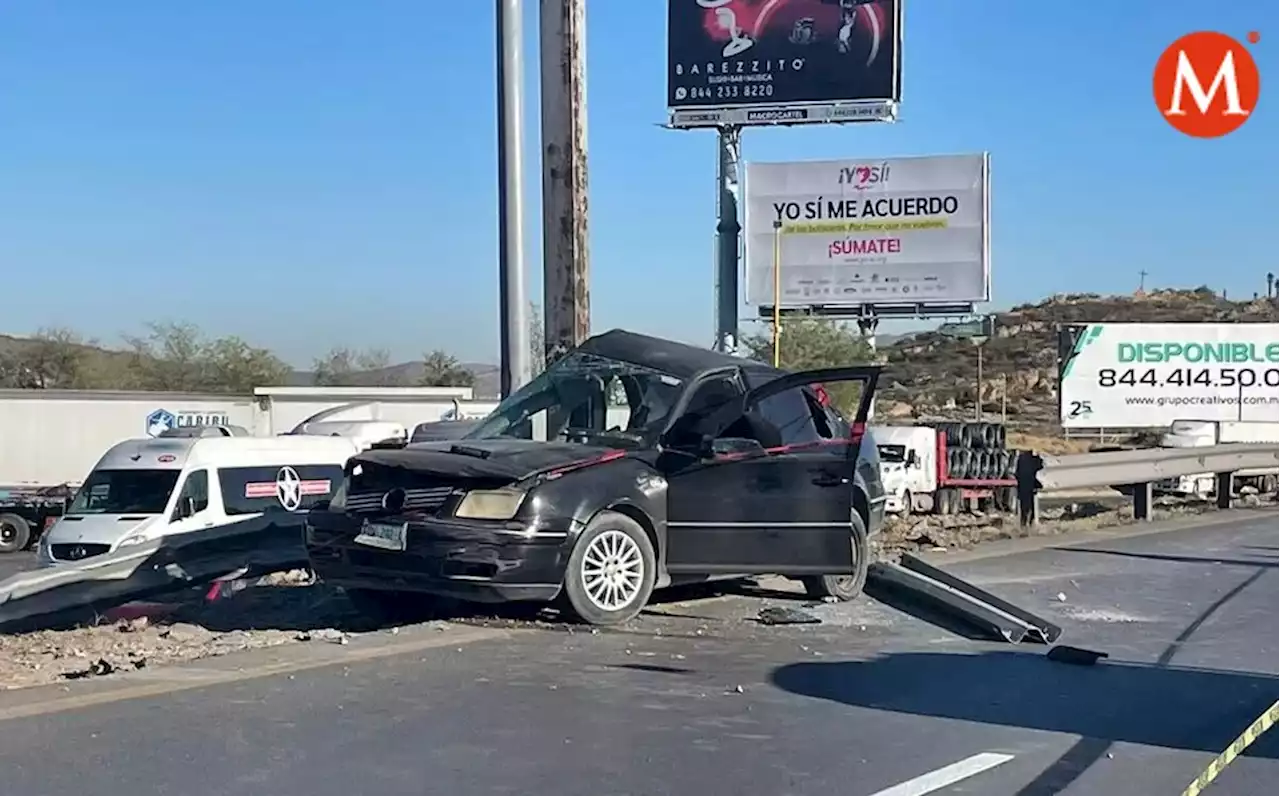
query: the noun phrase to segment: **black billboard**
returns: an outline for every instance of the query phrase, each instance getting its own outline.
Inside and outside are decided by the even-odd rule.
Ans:
[[[900,95],[901,0],[668,0],[668,102],[673,127],[692,127],[725,124],[754,124],[876,120],[893,118]]]

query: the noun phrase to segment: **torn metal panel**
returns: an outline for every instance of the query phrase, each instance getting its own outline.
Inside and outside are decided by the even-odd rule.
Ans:
[[[231,572],[261,574],[307,566],[306,554],[297,526],[269,526],[265,531],[259,526],[232,525],[199,532],[170,536],[96,557],[79,564],[48,568],[18,574],[0,583],[0,632],[18,632],[84,621],[120,604],[204,584]]]
[[[903,554],[900,562],[902,566],[917,574],[933,579],[974,599],[985,603],[998,611],[1013,617],[1027,626],[1027,632],[1034,640],[1047,644],[1053,644],[1061,635],[1062,629],[1058,626],[1002,599],[995,595],[927,563],[912,554]]]
[[[869,578],[884,587],[903,593],[916,602],[920,602],[984,631],[994,638],[1013,643],[1029,640],[1049,644],[1061,636],[1061,628],[1005,601],[990,593],[927,564],[914,556],[904,555],[900,564],[878,563],[870,567]]]

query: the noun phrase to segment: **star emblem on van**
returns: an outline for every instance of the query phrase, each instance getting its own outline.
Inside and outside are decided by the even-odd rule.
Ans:
[[[287,511],[294,511],[298,509],[301,503],[302,497],[301,480],[297,472],[292,467],[286,466],[278,470],[276,482],[276,491],[279,502]]]

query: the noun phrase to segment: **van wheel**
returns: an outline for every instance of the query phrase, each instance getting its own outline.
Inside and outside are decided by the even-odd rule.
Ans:
[[[914,499],[912,494],[909,490],[903,493],[902,502],[903,508],[900,516],[905,519],[910,517],[914,512]]]
[[[16,514],[6,513],[0,515],[0,553],[14,553],[25,549],[31,538],[31,528],[27,520]]]
[[[439,601],[431,596],[423,593],[361,589],[345,589],[348,600],[360,615],[381,626],[393,626],[418,623],[434,618]]]
[[[840,601],[849,601],[855,599],[862,591],[866,582],[869,564],[869,546],[866,528],[861,516],[855,512],[852,518],[851,541],[855,572],[851,575],[836,575],[808,576],[801,579],[808,596],[814,599],[822,599],[833,597]]]
[[[643,528],[633,519],[617,512],[603,510],[593,518],[575,544],[566,568],[561,596],[571,612],[585,623],[602,626],[615,625],[631,620],[645,607],[652,593],[656,574],[656,557],[653,546]]]

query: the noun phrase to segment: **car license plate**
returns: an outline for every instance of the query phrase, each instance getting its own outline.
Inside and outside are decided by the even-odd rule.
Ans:
[[[366,522],[361,529],[360,533],[354,539],[355,543],[386,550],[401,551],[406,549],[407,524],[402,523],[396,524]]]

